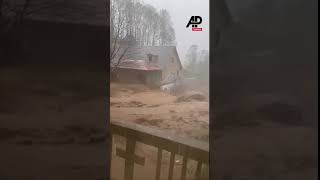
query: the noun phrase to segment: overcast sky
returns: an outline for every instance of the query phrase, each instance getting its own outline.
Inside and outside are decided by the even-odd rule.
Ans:
[[[191,45],[194,44],[198,45],[200,49],[209,49],[209,0],[141,0],[144,2],[152,5],[158,9],[167,9],[171,16],[176,35],[177,47],[181,60],[184,61],[186,52]],[[199,27],[203,28],[203,32],[192,32],[190,27],[187,30],[186,26],[191,16],[202,16],[202,23]]]

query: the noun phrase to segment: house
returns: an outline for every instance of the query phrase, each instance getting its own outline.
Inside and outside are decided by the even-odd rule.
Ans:
[[[117,68],[117,78],[120,82],[133,83],[140,83],[148,85],[150,87],[157,87],[160,85],[161,75],[161,69],[158,65],[153,63],[149,63],[144,60],[125,60],[121,62]]]
[[[128,74],[128,71],[144,71],[144,75],[152,74],[154,83],[152,84],[159,86],[165,84],[173,83],[180,75],[180,73],[183,67],[182,66],[177,50],[175,46],[134,46],[129,49],[126,54],[120,62],[118,69],[120,70],[117,76],[128,77],[123,73]],[[142,79],[149,79],[147,76]],[[139,66],[139,68],[136,67]]]

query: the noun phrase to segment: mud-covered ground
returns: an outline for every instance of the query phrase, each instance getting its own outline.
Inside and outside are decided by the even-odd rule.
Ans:
[[[86,69],[49,69],[18,67],[2,68],[0,74],[0,180],[40,180],[44,179],[53,180],[61,179],[98,180],[106,178],[107,159],[105,139],[107,96],[104,91],[105,73]],[[214,159],[213,170],[215,179],[222,180],[254,180],[315,179],[317,166],[315,128],[311,126],[295,124],[283,118],[279,121],[268,118],[250,110],[240,108],[229,108],[214,119],[214,129],[209,129],[214,133],[213,145]],[[111,84],[111,114],[112,120],[130,121],[153,128],[171,132],[184,137],[207,141],[208,135],[208,101],[176,102],[177,97],[159,91],[151,90],[143,87],[133,88],[126,88],[116,84]],[[156,149],[151,147],[139,144],[135,153],[146,158],[146,166],[135,165],[136,179],[154,177]],[[117,163],[113,164],[113,172],[122,177],[124,165],[124,160],[117,157]],[[181,165],[181,157],[177,157],[175,177],[179,178]],[[164,153],[163,169],[161,178],[165,179],[168,169],[166,165],[166,153]],[[190,174],[191,178],[193,169],[191,163]],[[121,148],[123,142],[116,145]]]
[[[151,128],[155,129],[189,139],[194,139],[209,143],[209,110],[208,95],[203,92],[195,92],[194,89],[185,91],[184,93],[177,96],[171,95],[158,89],[149,89],[143,85],[111,83],[110,111],[111,121],[118,121],[134,123]],[[135,165],[135,179],[147,180],[154,178],[155,174],[157,159],[157,148],[140,143],[138,143],[136,149],[136,154],[147,159],[145,166]],[[112,172],[112,177],[116,179],[123,179],[124,160],[115,155],[115,148],[113,152],[111,168]],[[161,173],[160,179],[167,179],[168,175],[169,161],[170,153],[165,151],[163,154]],[[175,160],[175,167],[173,179],[180,179],[182,163],[182,156],[177,156]],[[196,162],[189,160],[188,165],[187,178],[194,178],[196,166]],[[125,150],[125,140],[115,136],[114,141],[114,147],[119,147]],[[203,177],[208,176],[204,166]],[[190,96],[195,94],[198,96]]]
[[[29,66],[27,67],[9,67],[0,69],[0,180],[40,180],[44,179],[53,180],[72,179],[85,180],[92,179],[97,180],[106,179],[107,157],[106,136],[106,122],[105,111],[106,105],[105,100],[107,96],[103,89],[105,81],[99,81],[105,79],[105,71],[97,72],[93,69],[80,68],[44,67]]]
[[[258,106],[251,107],[245,100],[241,106],[225,105],[225,109],[219,108],[224,111],[214,111],[220,113],[212,117],[213,129],[209,130],[213,132],[213,148],[214,158],[213,167],[213,178],[221,180],[253,180],[260,179],[264,180],[305,179],[314,179],[316,175],[315,171],[317,167],[315,154],[316,150],[315,133],[315,128],[307,124],[303,125],[296,122],[295,118],[299,118],[292,109],[285,107],[273,105],[269,111],[265,112],[259,110]],[[204,101],[199,101],[177,102],[177,97],[155,90],[150,90],[141,86],[125,86],[117,84],[111,84],[111,120],[117,120],[128,121],[154,128],[175,133],[179,136],[182,136],[207,141],[209,129],[208,130],[208,102]],[[156,155],[156,149],[149,148],[140,144],[135,152],[151,160],[149,165],[144,167],[137,166],[137,178],[148,177],[147,174],[151,176],[154,174],[154,166]],[[123,159],[114,156],[113,167],[123,167]],[[164,164],[163,170],[166,177],[167,166]],[[282,116],[276,113],[272,113],[273,111],[278,112],[283,112]],[[192,177],[192,166],[188,177]],[[179,169],[179,158],[176,165]],[[260,99],[255,98],[254,101],[260,101]],[[237,104],[241,104],[240,100]],[[175,176],[179,178],[179,174]],[[138,176],[142,174],[145,176]]]
[[[157,89],[150,89],[142,85],[129,85],[112,83],[111,86],[110,109],[111,120],[116,121],[118,120],[131,122],[146,126],[171,132],[184,137],[192,138],[208,142],[209,140],[209,105],[207,97],[204,97],[205,99],[179,98],[179,96],[174,96]],[[186,92],[180,96],[188,96]],[[204,93],[203,96],[207,96]]]

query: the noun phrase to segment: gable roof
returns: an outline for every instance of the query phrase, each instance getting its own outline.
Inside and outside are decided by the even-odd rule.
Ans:
[[[86,24],[90,25],[107,26],[108,24],[109,10],[107,1],[103,0],[32,0],[29,5],[26,18],[28,19],[49,21],[69,23]],[[24,4],[25,0],[16,0],[16,3],[22,5]]]
[[[158,55],[158,65],[162,68],[164,68],[166,64],[170,63],[171,61],[171,57],[176,57],[177,60],[180,68],[181,69],[183,68],[178,54],[177,50],[175,46],[133,46],[135,47],[130,47],[127,51],[126,55],[124,56],[124,60],[129,60],[127,59],[134,60],[146,60],[147,56],[147,54]]]

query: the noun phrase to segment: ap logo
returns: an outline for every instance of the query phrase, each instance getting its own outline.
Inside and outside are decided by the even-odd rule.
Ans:
[[[190,25],[192,25],[192,31],[202,31],[202,28],[199,28],[198,25],[200,25],[202,22],[202,17],[200,16],[191,16],[191,17],[186,27],[187,28],[189,28]]]

